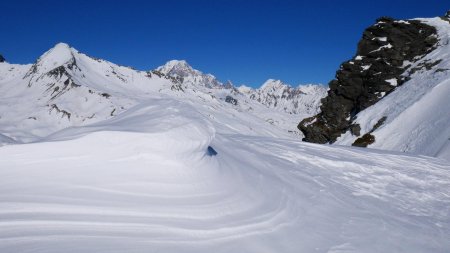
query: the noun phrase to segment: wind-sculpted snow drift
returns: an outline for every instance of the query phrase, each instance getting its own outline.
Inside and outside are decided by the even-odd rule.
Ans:
[[[34,143],[0,147],[0,252],[256,252],[448,252],[450,248],[450,165],[442,160],[348,147],[322,146],[274,137],[250,136],[228,131],[186,103],[166,98],[140,104],[113,118],[90,125],[65,129]],[[208,155],[209,146],[217,152],[214,156]]]

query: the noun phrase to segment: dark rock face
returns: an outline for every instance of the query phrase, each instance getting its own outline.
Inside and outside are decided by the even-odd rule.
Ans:
[[[438,41],[436,29],[417,20],[397,21],[386,16],[378,19],[376,24],[366,29],[358,45],[356,56],[352,59],[343,63],[336,74],[336,78],[329,83],[328,95],[322,100],[321,113],[313,117],[305,119],[299,123],[298,127],[305,135],[304,141],[319,143],[333,143],[342,134],[351,129],[354,135],[359,136],[359,126],[351,124],[357,113],[376,103],[386,95],[394,90],[396,86],[401,85],[408,80],[407,75],[402,75],[409,66],[403,62],[413,62],[435,49]],[[367,135],[365,143],[372,141]]]
[[[0,63],[3,62],[7,61],[6,60],[0,53]]]
[[[369,133],[366,134],[362,136],[363,137],[357,139],[352,145],[353,146],[362,147],[366,147],[371,144],[375,142],[375,136]]]
[[[238,103],[237,99],[236,99],[231,96],[226,96],[225,101],[225,102],[229,103],[233,105],[237,105]]]

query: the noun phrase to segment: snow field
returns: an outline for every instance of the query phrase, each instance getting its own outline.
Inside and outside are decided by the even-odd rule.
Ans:
[[[42,141],[29,144],[3,146],[0,152],[0,252],[81,252],[356,252],[447,252],[450,247],[450,164],[429,158],[355,148],[316,145],[274,137],[251,136],[219,131],[195,108],[171,99],[160,99],[147,104],[139,105],[112,119],[82,127],[72,127],[54,134]],[[218,152],[214,157],[207,154],[208,145]]]

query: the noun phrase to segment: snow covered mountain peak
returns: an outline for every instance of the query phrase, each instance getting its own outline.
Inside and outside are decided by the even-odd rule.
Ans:
[[[58,42],[60,43],[55,44],[55,46],[48,51],[52,51],[57,52],[59,51],[57,50],[61,50],[59,52],[63,51],[72,51],[73,49],[69,44],[62,42]]]
[[[214,75],[210,74],[205,74],[200,71],[195,69],[191,66],[184,60],[172,60],[157,68],[156,70],[162,73],[167,76],[177,79],[181,80],[182,83],[189,86],[189,85],[198,86],[203,86],[209,88],[218,88],[224,85],[219,81],[217,79]]]
[[[273,91],[278,90],[278,89],[287,87],[289,85],[284,84],[281,80],[269,79],[260,87],[260,90],[271,91]]]
[[[50,72],[54,72],[54,74],[61,74],[62,71],[64,71],[62,66],[65,65],[72,69],[76,64],[75,55],[79,53],[76,49],[72,48],[66,43],[59,43],[39,57],[26,74],[24,78],[31,77],[29,84],[30,86],[34,79],[35,80]]]
[[[59,43],[45,53],[37,60],[37,64],[39,64],[41,68],[48,70],[50,70],[54,68],[74,60],[74,53],[78,53],[78,51],[70,47],[68,44],[64,43]]]
[[[195,70],[188,64],[186,60],[171,60],[156,69],[163,73],[168,73],[172,71],[174,72],[178,71],[182,71],[191,72]]]

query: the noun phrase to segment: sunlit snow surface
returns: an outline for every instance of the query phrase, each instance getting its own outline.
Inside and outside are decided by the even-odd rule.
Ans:
[[[35,143],[4,146],[0,148],[0,252],[256,252],[450,252],[450,165],[447,161],[418,156],[346,147],[316,145],[280,138],[243,135],[223,130],[193,107],[172,99],[155,99],[150,102],[141,104],[111,119],[88,126],[68,128]],[[217,153],[214,157],[208,154],[208,147],[212,147]]]

